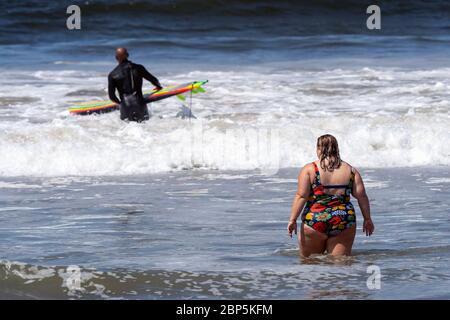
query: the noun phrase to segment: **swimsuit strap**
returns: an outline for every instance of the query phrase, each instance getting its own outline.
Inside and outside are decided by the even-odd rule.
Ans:
[[[318,167],[314,161],[313,163],[315,171],[315,176],[314,181],[316,184],[317,185],[321,185],[320,177],[320,173]]]
[[[337,188],[345,188],[349,187],[348,183],[347,185],[323,185],[323,188],[332,188],[336,189]]]
[[[312,164],[313,164],[315,169],[315,173],[318,174],[319,172],[319,170],[317,165],[314,161]]]
[[[350,180],[348,185],[349,189],[352,189],[355,176],[354,168],[352,166],[351,169],[351,175]]]

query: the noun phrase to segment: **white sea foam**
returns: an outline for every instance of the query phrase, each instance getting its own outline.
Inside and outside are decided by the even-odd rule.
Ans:
[[[315,140],[320,134],[331,133],[339,139],[342,157],[357,167],[387,167],[431,165],[450,165],[449,130],[450,84],[448,68],[412,71],[389,68],[364,68],[360,69],[306,70],[271,70],[196,72],[166,76],[172,80],[160,79],[165,85],[200,79],[210,79],[206,93],[194,95],[193,110],[197,120],[185,121],[174,117],[181,104],[177,99],[169,99],[152,104],[153,118],[144,124],[126,123],[119,120],[117,112],[98,116],[69,116],[67,107],[78,101],[87,101],[106,97],[105,74],[92,71],[37,71],[31,75],[25,72],[5,71],[0,81],[0,176],[31,175],[35,176],[94,175],[117,175],[142,174],[194,168],[204,168],[224,170],[275,169],[279,167],[298,167],[313,159],[315,154]],[[11,101],[11,97],[30,97],[35,100],[22,100],[20,105],[2,105],[2,100]]]
[[[430,178],[424,183],[431,184],[445,184],[450,183],[450,178],[445,177],[443,178]]]
[[[39,185],[20,183],[15,183],[0,181],[0,189],[40,189],[43,187]]]

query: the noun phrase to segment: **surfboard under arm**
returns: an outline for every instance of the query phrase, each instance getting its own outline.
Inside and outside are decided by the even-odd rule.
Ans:
[[[171,86],[166,87],[160,90],[156,90],[146,91],[143,92],[144,100],[147,103],[162,100],[174,96],[179,96],[186,92],[192,91],[194,93],[200,92],[204,92],[202,85],[206,84],[209,80],[205,80],[201,81],[196,81],[179,85]],[[96,101],[78,104],[79,105],[74,105],[69,108],[69,112],[72,114],[83,115],[88,115],[94,113],[101,113],[110,112],[118,109],[119,107],[117,104],[109,100],[105,100],[103,101]]]

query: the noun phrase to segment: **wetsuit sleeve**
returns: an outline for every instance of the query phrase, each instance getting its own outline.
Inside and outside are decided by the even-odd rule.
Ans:
[[[120,100],[117,98],[116,93],[116,86],[114,80],[110,74],[108,77],[108,92],[110,100],[116,103],[120,104]]]
[[[140,67],[141,76],[145,79],[150,82],[156,87],[160,89],[162,88],[162,87],[158,79],[146,70],[145,67],[141,66]]]

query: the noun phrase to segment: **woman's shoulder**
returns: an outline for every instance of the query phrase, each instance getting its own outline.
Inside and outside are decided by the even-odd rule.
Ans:
[[[304,165],[303,169],[306,170],[311,171],[309,170],[315,171],[315,161],[311,161],[313,162],[310,162],[305,165]]]
[[[358,171],[357,169],[347,162],[342,160],[342,163],[349,168],[352,172],[356,174]]]
[[[314,162],[310,162],[306,164],[305,164],[300,170],[299,174],[303,173],[307,173],[314,172],[315,170],[314,166]]]

